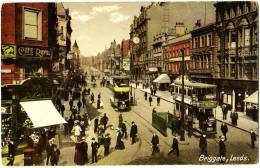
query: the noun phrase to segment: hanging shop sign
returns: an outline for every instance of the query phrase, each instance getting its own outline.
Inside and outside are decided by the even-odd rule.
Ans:
[[[52,53],[49,48],[45,47],[41,47],[27,46],[17,46],[17,56],[22,57],[36,57],[41,58],[45,57],[50,58]]]
[[[14,45],[1,45],[1,58],[3,59],[12,58],[16,58],[16,46]]]

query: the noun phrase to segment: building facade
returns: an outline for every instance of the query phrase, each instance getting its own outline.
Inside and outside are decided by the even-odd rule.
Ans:
[[[230,109],[238,111],[245,111],[245,108],[243,100],[258,89],[258,11],[257,2],[244,1],[242,2],[219,2],[215,3],[216,13],[216,22],[217,44],[216,42],[217,50],[217,65],[216,69],[217,73],[216,78],[216,82],[218,86],[218,93],[220,98],[220,102],[229,105]]]
[[[201,82],[208,83],[212,83],[213,77],[217,76],[216,75],[215,68],[216,70],[216,53],[215,42],[216,38],[215,23],[213,23],[206,25],[201,26],[201,22],[202,21],[198,20],[195,25],[194,29],[191,31],[192,37],[192,47],[191,66],[189,72],[190,77],[195,80]]]
[[[2,84],[19,84],[23,80],[31,76],[36,74],[47,75],[52,72],[52,59],[56,59],[54,55],[56,43],[56,29],[55,31],[56,23],[56,18],[55,3],[14,3],[10,4],[3,4],[2,8],[1,27],[1,35],[2,39],[1,44],[2,80]]]
[[[149,66],[150,62],[155,62],[151,58],[153,54],[154,38],[157,35],[161,33],[163,34],[169,32],[170,28],[173,28],[176,24],[176,22],[184,22],[188,30],[191,30],[196,18],[192,17],[195,12],[197,18],[204,18],[204,22],[206,23],[214,21],[215,17],[214,13],[206,13],[207,10],[214,10],[213,2],[206,2],[208,3],[200,2],[192,2],[188,4],[180,3],[176,3],[163,2],[159,3],[153,3],[146,7],[141,7],[139,16],[134,18],[133,22],[130,27],[130,46],[131,64],[131,68],[132,78],[135,80],[144,79],[142,80],[147,80],[147,74],[149,77]],[[138,45],[133,41],[135,37],[139,38]],[[202,5],[205,8],[201,8]],[[163,70],[165,68],[163,65]]]
[[[188,72],[189,71],[191,66],[190,62],[191,58],[192,40],[191,35],[192,34],[188,33],[172,39],[168,41],[166,45],[164,46],[166,51],[165,52],[166,55],[165,55],[168,65],[168,73],[171,79],[171,80],[175,80],[180,74],[180,69],[182,61],[182,50],[184,51],[184,55],[185,67],[186,72]]]
[[[129,45],[130,40],[129,39],[127,40],[122,40],[121,45],[121,67],[120,67],[123,73],[124,72],[126,74],[130,74],[130,53],[129,49],[130,43]]]

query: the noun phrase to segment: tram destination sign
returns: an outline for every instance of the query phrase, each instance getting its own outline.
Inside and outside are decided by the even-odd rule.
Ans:
[[[203,101],[205,102],[200,102],[199,104],[199,108],[206,109],[210,109],[218,107],[217,106],[217,102],[215,101],[211,102],[213,101]]]

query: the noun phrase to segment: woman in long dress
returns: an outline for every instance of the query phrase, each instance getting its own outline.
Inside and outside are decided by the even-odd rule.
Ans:
[[[82,146],[82,141],[78,141],[75,146],[75,152],[74,159],[74,163],[78,165],[84,165],[84,157],[82,152],[83,144]]]
[[[124,143],[122,139],[123,135],[120,129],[118,129],[117,132],[117,139],[115,149],[119,149],[120,150],[125,149],[125,147]]]

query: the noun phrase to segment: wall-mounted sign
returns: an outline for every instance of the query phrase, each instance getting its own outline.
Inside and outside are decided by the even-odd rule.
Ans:
[[[123,68],[125,71],[129,71],[130,69],[130,59],[123,59]]]
[[[49,48],[45,47],[40,47],[24,46],[17,46],[17,56],[24,57],[40,57],[38,58],[45,57],[51,57],[51,52]]]
[[[1,45],[1,51],[2,59],[12,58],[16,58],[16,46],[14,45]]]

